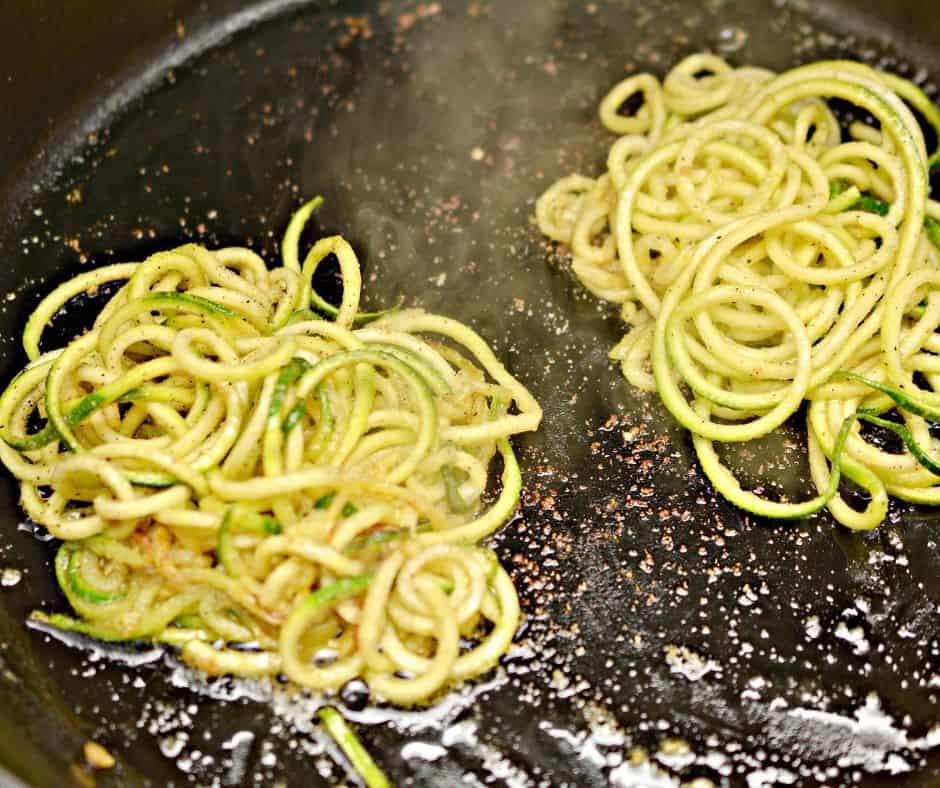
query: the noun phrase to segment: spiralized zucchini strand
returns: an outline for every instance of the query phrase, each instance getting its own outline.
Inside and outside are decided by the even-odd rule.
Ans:
[[[254,252],[240,247],[211,251],[189,244],[144,260],[85,272],[47,295],[27,325],[23,340],[30,363],[0,395],[0,459],[20,481],[25,512],[63,542],[55,558],[56,575],[74,615],[34,613],[38,621],[107,641],[146,639],[178,646],[183,660],[211,675],[285,676],[299,687],[334,691],[355,677],[367,681],[377,698],[402,705],[424,703],[448,686],[491,669],[508,648],[521,618],[515,588],[492,551],[477,544],[513,517],[522,482],[509,437],[538,427],[542,411],[527,390],[504,368],[483,340],[464,324],[414,309],[361,313],[359,263],[351,246],[339,236],[319,241],[303,260],[299,249],[306,225],[320,198],[299,209],[284,236],[282,266],[270,271]],[[123,281],[88,331],[57,350],[41,352],[42,335],[49,322],[74,297]],[[369,785],[388,784],[339,718],[325,710],[323,720]],[[330,254],[338,259],[343,292],[336,308],[313,289],[313,273]],[[488,508],[485,504],[492,461],[502,466],[502,491]]]
[[[940,504],[940,479],[930,458],[939,454],[926,424],[940,413],[940,293],[940,204],[928,199],[928,166],[940,161],[940,151],[928,151],[915,112],[938,132],[940,112],[915,84],[852,61],[819,61],[779,74],[751,66],[734,67],[712,54],[693,54],[678,63],[662,81],[646,73],[617,84],[600,105],[600,121],[618,137],[609,150],[606,171],[596,178],[572,174],[557,181],[537,200],[536,215],[542,233],[570,248],[574,275],[597,297],[618,304],[629,331],[611,351],[631,385],[657,394],[673,416],[690,431],[702,468],[721,494],[746,511],[772,518],[806,517],[826,505],[838,523],[855,530],[872,529],[884,519],[889,495],[917,503]],[[811,473],[818,494],[807,502],[771,501],[745,490],[717,454],[714,443],[752,441],[773,431],[805,407]],[[890,451],[859,430],[859,420],[893,431],[905,442],[903,452]],[[861,486],[870,498],[863,511],[830,489],[839,476]],[[841,122],[829,100],[850,104],[875,123]],[[904,417],[904,426],[878,415],[892,406]],[[642,99],[637,110],[624,115],[622,107],[635,95]],[[850,418],[852,427],[838,452],[839,435]]]

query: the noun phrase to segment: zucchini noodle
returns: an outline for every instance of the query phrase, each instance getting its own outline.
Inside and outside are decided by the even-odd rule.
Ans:
[[[657,394],[675,419],[690,432],[703,471],[721,494],[740,508],[766,517],[801,518],[827,507],[838,522],[853,530],[872,529],[884,520],[889,498],[940,505],[939,453],[928,427],[940,418],[940,204],[929,198],[929,169],[940,157],[926,148],[921,122],[940,132],[940,113],[918,87],[905,80],[852,61],[815,62],[778,75],[761,68],[732,66],[711,54],[694,54],[679,62],[662,82],[647,73],[621,81],[600,103],[600,120],[618,137],[608,152],[606,171],[596,179],[577,174],[561,178],[538,199],[535,213],[542,233],[571,249],[573,273],[594,296],[618,304],[629,331],[610,353],[631,385]],[[808,501],[769,500],[744,489],[719,456],[714,443],[754,441],[805,411],[811,476],[818,494]],[[863,492],[851,498],[839,493],[839,471]],[[832,99],[855,108],[853,123],[835,114]]]
[[[298,211],[285,234],[282,266],[270,272],[258,255],[245,248],[205,249],[191,244],[156,254],[141,263],[99,267],[63,284],[44,299],[26,326],[23,343],[30,361],[0,396],[0,458],[21,483],[23,509],[62,542],[55,559],[56,577],[75,615],[33,613],[38,622],[108,641],[149,640],[178,646],[183,661],[211,675],[285,676],[300,688],[334,691],[356,677],[365,680],[376,697],[401,706],[424,703],[447,686],[490,670],[509,647],[521,617],[514,585],[492,551],[478,544],[508,521],[517,508],[522,476],[508,438],[538,428],[542,413],[537,403],[470,327],[414,308],[361,313],[359,263],[351,246],[341,236],[320,240],[302,261],[299,238],[319,199]],[[59,349],[40,352],[43,330],[70,299],[110,284],[117,288],[89,330]],[[339,306],[330,305],[313,287],[313,272],[331,254],[338,260],[343,295]],[[502,489],[488,505],[489,466],[499,454]],[[332,730],[342,727],[332,710],[324,716]]]

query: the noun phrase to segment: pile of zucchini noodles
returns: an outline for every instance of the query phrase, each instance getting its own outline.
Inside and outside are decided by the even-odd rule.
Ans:
[[[63,542],[54,561],[58,580],[77,617],[34,613],[40,622],[107,641],[150,640],[179,646],[184,661],[212,675],[284,675],[298,686],[323,691],[362,677],[376,696],[401,706],[425,702],[443,687],[491,669],[510,645],[521,615],[513,583],[491,550],[477,544],[513,516],[521,489],[520,471],[508,438],[539,426],[541,408],[475,332],[457,321],[410,308],[367,314],[359,310],[361,279],[356,253],[341,236],[320,239],[301,263],[298,253],[300,235],[319,199],[297,212],[283,238],[283,266],[272,271],[248,248],[205,249],[192,244],[155,254],[144,262],[101,267],[72,278],[44,299],[29,320],[23,339],[30,362],[0,397],[0,457],[22,485],[22,504],[29,516]],[[39,353],[40,336],[53,317],[74,297],[123,281],[88,331],[57,350]],[[311,287],[315,270],[331,254],[339,261],[343,301],[335,308]],[[484,506],[489,464],[497,453],[502,459],[502,488],[495,500]]]
[[[921,90],[909,81],[851,61],[816,62],[778,75],[757,67],[733,68],[717,56],[696,53],[679,62],[662,82],[648,74],[633,75],[613,88],[600,105],[600,121],[619,137],[609,150],[606,172],[596,179],[574,174],[552,185],[537,202],[537,221],[544,235],[571,247],[574,273],[594,295],[621,305],[629,331],[610,353],[633,386],[657,393],[674,418],[690,431],[703,470],[719,492],[736,505],[758,515],[780,518],[804,517],[827,506],[838,522],[855,530],[872,529],[885,518],[889,495],[921,504],[940,504],[940,466],[929,425],[940,418],[940,224],[940,204],[929,199],[929,169],[939,157],[928,153],[918,115],[937,132],[940,114]],[[715,443],[751,441],[773,431],[801,409],[805,400],[810,472],[818,494],[805,502],[767,499],[745,489],[716,452]],[[847,477],[865,492],[853,501],[839,494],[840,475]],[[854,120],[836,116],[830,98],[852,107]],[[904,450],[895,452],[885,430],[900,438]]]

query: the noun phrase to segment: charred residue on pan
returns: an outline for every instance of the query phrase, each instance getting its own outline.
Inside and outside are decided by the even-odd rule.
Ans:
[[[164,74],[161,86],[134,100],[89,139],[47,189],[34,194],[15,227],[0,231],[4,253],[30,271],[0,303],[7,367],[12,368],[13,328],[51,283],[88,265],[130,259],[187,239],[214,244],[246,241],[273,262],[289,209],[314,192],[327,196],[320,227],[344,232],[362,254],[372,305],[398,298],[466,320],[485,335],[546,406],[543,432],[521,442],[527,486],[521,514],[493,541],[520,588],[527,622],[504,666],[482,682],[459,689],[423,713],[368,707],[348,712],[398,783],[447,783],[463,775],[477,783],[601,785],[672,784],[704,777],[718,784],[843,783],[913,777],[937,742],[939,548],[934,512],[894,506],[884,528],[862,537],[835,530],[826,517],[787,525],[762,523],[738,513],[716,496],[697,470],[688,439],[665,415],[656,398],[631,390],[605,355],[621,331],[615,311],[597,303],[569,276],[565,251],[544,243],[531,221],[535,196],[553,179],[570,171],[599,172],[610,139],[593,118],[605,88],[630,71],[663,71],[684,54],[707,46],[738,62],[781,68],[830,55],[858,56],[926,81],[928,72],[862,39],[819,28],[808,13],[782,4],[599,2],[360,2],[296,11],[246,31]],[[345,776],[332,746],[310,723],[317,698],[291,697],[264,683],[201,679],[161,651],[111,648],[80,653],[34,634],[36,652],[85,732],[121,757],[118,778],[232,783],[306,779],[314,768],[324,782]],[[797,424],[782,436],[731,458],[779,494],[805,490],[801,432]],[[29,569],[24,581],[0,591],[17,622],[31,606],[60,604],[37,545],[10,525],[2,566]]]

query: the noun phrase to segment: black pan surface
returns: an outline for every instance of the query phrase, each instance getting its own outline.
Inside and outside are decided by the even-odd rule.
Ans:
[[[542,432],[519,442],[528,486],[522,513],[494,542],[519,585],[527,622],[503,668],[424,711],[348,710],[370,748],[399,785],[673,785],[703,776],[720,785],[932,785],[938,778],[940,663],[940,519],[935,511],[894,505],[883,528],[861,537],[835,528],[827,516],[781,526],[744,516],[716,497],[697,469],[689,441],[654,398],[631,390],[605,355],[620,333],[616,311],[596,303],[570,276],[564,256],[543,242],[532,220],[534,198],[555,178],[570,171],[598,172],[611,140],[595,120],[596,102],[611,84],[636,69],[663,72],[683,54],[709,47],[734,61],[781,69],[825,56],[850,56],[881,64],[925,83],[940,73],[940,31],[926,4],[822,5],[812,12],[784,2],[460,1],[416,3],[354,0],[333,5],[279,2],[142,4],[140,14],[172,32],[165,42],[152,35],[92,86],[68,88],[68,61],[59,68],[65,85],[36,85],[34,101],[49,97],[48,123],[30,147],[11,133],[0,199],[0,377],[6,380],[23,361],[17,338],[28,312],[54,284],[91,265],[134,259],[184,241],[246,243],[275,262],[280,232],[302,197],[325,195],[318,232],[344,232],[362,256],[371,306],[405,299],[468,322],[485,335],[546,408]],[[351,780],[340,757],[311,720],[319,698],[284,698],[259,684],[201,680],[160,649],[80,649],[23,625],[30,609],[64,610],[50,567],[51,545],[36,538],[16,507],[16,486],[5,475],[0,483],[0,722],[0,761],[30,784],[55,786],[89,777],[72,769],[85,740],[94,737],[119,757],[116,769],[97,778],[100,785],[317,785]],[[797,494],[806,484],[800,431],[796,429],[730,458],[754,481],[763,476]],[[119,46],[116,20],[100,20],[103,46]],[[74,309],[55,329],[67,337],[87,314]]]

